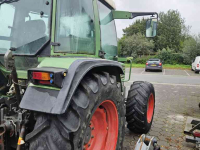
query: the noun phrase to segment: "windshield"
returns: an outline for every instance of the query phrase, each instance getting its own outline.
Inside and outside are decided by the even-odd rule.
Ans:
[[[50,24],[51,1],[49,0],[27,0],[11,1],[7,0],[2,4],[0,6],[0,23],[1,21],[0,28],[0,54],[5,54],[6,51],[11,48],[14,48],[15,50],[14,54],[29,55],[36,54],[37,51],[48,41],[49,41],[50,35],[50,28],[49,24]]]

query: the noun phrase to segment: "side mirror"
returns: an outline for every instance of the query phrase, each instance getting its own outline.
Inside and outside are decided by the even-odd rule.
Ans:
[[[152,19],[148,19],[146,23],[146,37],[155,37],[157,34],[157,25],[158,19],[156,18],[150,18]]]

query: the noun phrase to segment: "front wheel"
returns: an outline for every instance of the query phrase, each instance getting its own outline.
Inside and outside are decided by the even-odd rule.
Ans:
[[[125,110],[124,99],[122,95],[121,90],[120,84],[117,83],[116,76],[110,75],[104,72],[105,73],[93,73],[86,75],[80,84],[75,93],[72,99],[72,101],[66,113],[61,115],[54,116],[46,114],[42,114],[38,115],[37,120],[35,127],[36,131],[44,121],[48,119],[51,123],[49,128],[45,130],[41,131],[41,133],[32,139],[30,143],[30,150],[104,150],[121,150],[123,142],[124,137],[125,123]]]
[[[155,106],[155,93],[153,85],[150,83],[141,81],[137,81],[132,84],[128,94],[128,96],[126,104],[126,118],[128,125],[126,126],[130,129],[129,130],[135,133],[148,133],[151,127],[153,119]]]

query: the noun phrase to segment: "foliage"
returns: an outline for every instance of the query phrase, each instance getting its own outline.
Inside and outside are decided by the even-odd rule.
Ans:
[[[200,56],[200,35],[196,37],[191,37],[187,38],[187,39],[184,43],[183,53],[184,61],[185,64],[191,64],[191,62],[194,58],[195,59],[196,56]]]
[[[187,38],[189,31],[189,26],[188,28],[185,24],[185,20],[181,17],[180,13],[176,10],[169,10],[167,13],[161,12],[159,14],[158,28],[157,35],[155,38],[151,38],[148,40],[153,40],[155,44],[154,52],[155,51],[156,52],[160,49],[166,48],[169,47],[170,49],[174,49],[175,52],[181,52],[183,47],[184,40]],[[132,36],[139,33],[143,35],[145,35],[146,18],[145,20],[144,18],[140,20],[137,20],[131,25],[123,30],[124,34],[123,40],[124,38],[124,40],[130,36]]]
[[[123,30],[125,35],[120,39],[118,45],[119,49],[119,56],[124,57],[133,57],[134,63],[144,63],[150,58],[158,58],[162,60],[167,64],[186,64],[191,65],[191,60],[195,58],[196,56],[200,56],[200,35],[196,37],[189,34],[190,27],[185,25],[185,20],[181,16],[178,10],[170,10],[166,13],[162,12],[159,13],[158,27],[157,36],[154,38],[145,38],[145,29],[146,19],[137,20],[131,25]],[[146,56],[155,53],[157,54],[154,56]],[[144,57],[139,57],[142,55]]]
[[[187,33],[186,30],[187,28],[185,24],[185,21],[182,17],[181,19],[181,14],[176,10],[170,10],[166,13],[162,12],[159,13],[158,34],[157,37],[154,39],[155,41],[156,48],[157,50],[169,47],[170,49],[174,49],[175,52],[181,52],[181,51],[183,47],[183,42],[186,37]]]
[[[184,62],[183,55],[179,53],[174,53],[174,50],[172,50],[168,48],[166,50],[165,48],[163,49],[162,50],[158,52],[158,58],[162,60],[164,63],[169,64],[183,64]]]
[[[146,29],[145,30],[146,23],[146,19],[143,18],[142,20],[136,20],[133,24],[128,27],[124,29],[123,30],[125,36],[131,36],[135,34],[142,33],[140,34],[145,35]]]
[[[129,57],[130,56],[134,58],[135,58],[139,55],[143,55],[151,53],[151,51],[152,51],[154,47],[154,43],[151,39],[150,41],[145,38],[145,36],[139,33],[137,34],[133,34],[135,35],[125,37],[120,40],[119,43],[120,55]]]
[[[163,63],[163,68],[166,69],[185,69],[183,70],[188,69],[188,70],[191,69],[191,65],[181,65],[177,64],[179,65],[164,64]],[[132,66],[132,68],[144,68],[145,66],[144,62],[143,64],[137,64],[133,63]],[[130,67],[130,64],[126,63],[125,66],[125,67],[129,68],[127,67]]]
[[[145,56],[139,57],[133,60],[134,63],[139,64],[144,64],[150,59],[154,58],[158,58],[157,55],[152,55],[150,56]]]
[[[134,59],[133,60],[134,63],[139,64],[145,64],[149,59],[156,58],[161,59],[161,61],[165,64],[173,64],[171,65],[180,64],[185,64],[184,61],[183,55],[178,53],[174,53],[174,51],[168,48],[166,49],[164,49],[158,52],[157,55],[153,55],[138,57]]]

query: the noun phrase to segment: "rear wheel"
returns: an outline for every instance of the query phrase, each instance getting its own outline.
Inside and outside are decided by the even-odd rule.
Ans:
[[[70,105],[66,113],[61,115],[53,116],[54,115],[40,114],[38,115],[37,120],[35,127],[35,131],[45,120],[49,119],[51,122],[50,127],[42,132],[31,140],[30,145],[30,150],[96,150],[103,150],[101,149],[110,150],[121,150],[123,142],[125,126],[125,107],[123,97],[121,93],[121,89],[120,84],[117,83],[115,76],[111,76],[107,73],[93,73],[86,76],[80,84],[73,97]]]
[[[148,133],[151,127],[153,119],[155,104],[155,93],[153,85],[151,83],[140,81],[136,82],[134,82],[131,86],[130,90],[129,91],[127,100],[126,105],[126,119],[128,124],[127,127],[128,127],[130,131],[137,133]]]

